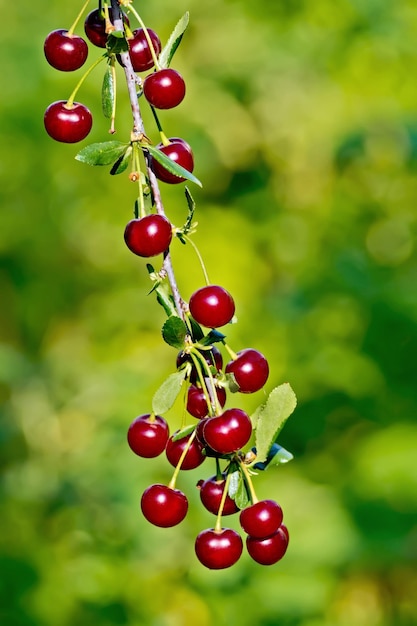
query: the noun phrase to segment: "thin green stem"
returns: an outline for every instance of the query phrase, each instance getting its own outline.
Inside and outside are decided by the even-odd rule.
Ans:
[[[69,98],[66,104],[65,108],[70,109],[72,108],[77,93],[82,84],[93,70],[97,66],[107,57],[107,52],[105,54],[98,58],[87,70],[81,78],[74,89]]]
[[[143,29],[152,57],[155,68],[158,72],[161,69],[151,38],[145,25],[143,21],[138,13],[134,7],[130,4],[129,9],[134,15]]]
[[[207,285],[211,285],[205,265],[200,252],[199,251],[196,245],[192,240],[191,238],[186,235],[183,235],[183,237],[193,248],[199,260],[202,270],[206,284]]]
[[[245,481],[249,491],[252,504],[254,504],[258,502],[258,498],[254,489],[253,482],[250,474],[243,460],[239,458],[239,463],[244,476]]]
[[[90,1],[91,0],[87,0],[83,5],[83,6],[81,10],[77,16],[74,22],[68,31],[68,34],[70,37],[73,36],[75,29],[77,25],[84,13]]]
[[[159,119],[155,109],[152,105],[151,110],[160,135],[161,141],[162,142],[164,146],[168,145],[171,143],[165,134],[163,130]]]
[[[140,148],[138,142],[134,141],[133,144],[132,172],[132,175],[138,176],[137,177],[139,192],[138,198],[139,200],[139,217],[142,218],[146,216],[145,202],[144,199],[143,186],[141,173],[140,158],[141,149]]]
[[[171,489],[175,489],[176,481],[178,477],[183,462],[196,436],[196,430],[194,430],[190,436],[188,440],[187,444],[184,448],[174,472],[174,473],[168,485]]]
[[[216,520],[214,531],[219,532],[222,530],[222,516],[226,499],[228,493],[231,475],[228,472],[225,482],[224,489],[222,495]]]
[[[238,358],[237,354],[231,349],[225,341],[222,342],[225,347],[225,348],[232,359],[235,360]]]
[[[205,396],[208,403],[209,411],[210,416],[222,414],[222,409],[216,392],[214,379],[211,372],[209,365],[197,349],[191,349],[190,354],[196,367],[199,379],[205,393]],[[209,388],[207,385],[206,378],[209,382]]]

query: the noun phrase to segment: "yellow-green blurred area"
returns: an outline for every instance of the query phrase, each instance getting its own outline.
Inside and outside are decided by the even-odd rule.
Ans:
[[[211,280],[229,289],[236,300],[238,323],[225,330],[234,351],[253,346],[268,356],[271,372],[266,391],[288,380],[298,396],[298,408],[282,432],[280,443],[295,454],[292,463],[255,476],[257,496],[279,500],[292,538],[286,557],[274,567],[261,567],[245,554],[233,569],[216,572],[203,569],[194,555],[194,537],[215,520],[200,504],[196,482],[215,473],[211,461],[181,476],[177,485],[190,497],[189,515],[180,526],[165,530],[151,527],[139,513],[140,493],[152,482],[169,480],[172,469],[163,458],[148,461],[134,456],[126,445],[126,429],[136,415],[149,412],[153,393],[175,368],[176,351],[160,339],[164,314],[150,290],[145,263],[127,250],[122,237],[125,225],[132,216],[137,189],[125,175],[110,177],[107,168],[92,168],[73,160],[79,147],[55,143],[44,133],[43,112],[51,101],[68,98],[83,70],[64,75],[46,65],[42,44],[49,31],[70,26],[82,2],[3,2],[1,105],[0,317],[1,479],[0,624],[7,626],[414,626],[417,622],[417,266],[416,259],[417,173],[417,7],[414,0],[186,0],[134,3],[146,22],[165,42],[179,17],[189,9],[192,22],[172,64],[187,80],[187,97],[178,108],[159,115],[167,136],[182,136],[192,145],[202,190],[193,187],[199,225],[194,239],[205,259]],[[96,69],[76,97],[94,112],[94,128],[84,144],[108,140],[108,122],[101,116],[100,93],[104,64]],[[175,240],[172,251],[179,286],[185,299],[204,282],[193,249]],[[161,185],[167,214],[180,227],[188,214],[182,186]],[[131,120],[120,71],[116,140],[129,141]],[[252,411],[266,397],[261,393],[229,398],[228,403]],[[143,109],[150,140],[159,141],[151,115]],[[179,427],[181,412],[177,406],[168,416],[173,430]],[[90,46],[89,64],[102,52]],[[227,518],[227,524],[237,529],[239,520]]]

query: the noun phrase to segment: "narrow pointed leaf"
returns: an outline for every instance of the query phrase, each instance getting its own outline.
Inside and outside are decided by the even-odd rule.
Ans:
[[[108,119],[111,119],[113,114],[114,106],[115,93],[114,76],[111,66],[108,66],[105,72],[102,85],[102,108],[104,116]]]
[[[130,144],[128,144],[117,141],[110,141],[106,142],[91,144],[85,147],[76,155],[75,159],[88,165],[97,166],[111,165],[117,161],[126,151]]]
[[[167,44],[163,48],[158,58],[159,63],[162,68],[168,68],[175,53],[180,43],[184,33],[188,25],[189,21],[189,14],[187,11],[181,18],[176,25],[168,40]]]
[[[170,375],[162,384],[153,396],[152,403],[152,409],[154,413],[160,415],[166,413],[173,405],[181,389],[185,376],[185,370],[180,370]]]
[[[239,485],[240,473],[239,471],[236,471],[230,474],[230,478],[228,494],[232,499],[234,499],[237,493]]]
[[[165,342],[174,347],[181,350],[184,346],[184,342],[185,338],[188,333],[187,328],[184,322],[177,315],[171,315],[166,321],[163,326],[162,331],[162,335]]]
[[[132,149],[129,145],[126,151],[113,165],[110,171],[110,175],[117,175],[123,173],[128,167],[131,160]]]
[[[267,469],[270,466],[278,465],[287,463],[293,459],[293,454],[278,444],[274,443],[269,452],[265,461],[261,462],[257,462],[253,465],[254,469],[262,471]],[[256,453],[256,447],[252,450]]]
[[[191,434],[195,429],[196,428],[196,424],[192,425],[190,425],[186,427],[175,433],[172,438],[173,442],[184,438]]]
[[[245,481],[244,480],[242,474],[240,474],[238,482],[237,490],[233,498],[235,502],[239,509],[244,509],[250,502]]]
[[[295,409],[297,402],[295,394],[291,387],[287,382],[272,390],[265,404],[260,407],[251,417],[254,428],[256,428],[256,435],[255,444],[257,451],[258,462],[264,462],[267,458],[269,452],[276,440],[286,421]]]
[[[154,159],[160,163],[168,172],[179,177],[185,178],[196,184],[202,188],[201,182],[191,173],[184,168],[176,163],[155,147],[147,145],[143,148],[148,151]]]

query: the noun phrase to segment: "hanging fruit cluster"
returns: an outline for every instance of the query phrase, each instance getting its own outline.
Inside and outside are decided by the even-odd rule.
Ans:
[[[85,79],[101,61],[106,63],[101,96],[103,113],[110,121],[110,132],[115,133],[117,66],[123,71],[132,112],[133,126],[129,142],[107,141],[86,146],[76,155],[77,159],[90,165],[109,166],[111,176],[130,170],[129,179],[139,186],[133,216],[124,229],[125,244],[136,255],[145,259],[162,256],[160,270],[147,263],[152,290],[168,316],[161,331],[163,339],[177,351],[174,371],[155,393],[150,410],[134,419],[128,430],[127,439],[131,450],[141,458],[154,458],[162,454],[175,469],[169,484],[153,484],[144,491],[140,502],[143,515],[151,523],[160,527],[172,527],[184,520],[188,509],[188,497],[176,486],[182,471],[214,463],[206,478],[197,483],[202,505],[216,517],[212,528],[201,531],[196,538],[195,551],[201,563],[212,570],[232,566],[241,557],[243,542],[240,533],[223,525],[224,517],[239,513],[240,526],[246,534],[246,545],[249,555],[260,564],[270,565],[280,560],[286,552],[289,536],[280,505],[273,499],[257,499],[252,477],[268,468],[291,460],[292,455],[277,443],[277,438],[285,422],[296,406],[296,398],[288,382],[276,387],[251,417],[233,401],[241,394],[255,393],[264,387],[269,377],[269,363],[262,353],[250,346],[236,352],[226,343],[225,326],[236,321],[234,297],[222,286],[211,284],[200,254],[193,241],[195,205],[189,189],[185,187],[187,214],[184,226],[176,227],[167,216],[158,183],[178,184],[187,180],[200,185],[193,173],[194,161],[192,149],[183,138],[166,136],[156,111],[177,107],[185,97],[186,85],[182,75],[170,66],[188,24],[188,14],[182,16],[164,47],[156,31],[146,27],[130,0],[103,0],[85,17],[88,1],[71,28],[55,30],[46,37],[44,51],[49,64],[60,71],[73,71],[82,67],[88,56],[88,46],[84,38],[75,34],[76,25],[83,19],[85,35],[92,45],[105,50],[85,73],[68,99],[54,102],[46,109],[44,120],[47,133],[58,142],[73,143],[84,140],[92,128],[93,117],[87,106],[74,100]],[[191,244],[201,264],[204,284],[195,290],[187,302],[181,297],[170,254],[170,245]],[[142,99],[150,106],[159,135],[159,142],[154,146],[145,132],[139,103]],[[184,399],[181,422],[172,433],[165,416],[181,393]],[[131,21],[138,21],[138,28],[132,30]],[[232,406],[225,409],[227,399]]]

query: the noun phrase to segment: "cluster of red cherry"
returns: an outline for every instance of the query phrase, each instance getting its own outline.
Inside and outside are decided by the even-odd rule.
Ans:
[[[224,334],[217,330],[233,321],[235,310],[234,298],[223,286],[210,284],[207,278],[207,284],[194,292],[187,303],[171,294],[165,302],[168,328],[163,329],[164,340],[179,350],[176,361],[175,396],[185,387],[182,427],[171,435],[166,419],[159,415],[172,406],[174,398],[164,405],[164,411],[154,409],[149,413],[138,416],[128,428],[128,443],[134,454],[144,458],[154,458],[163,453],[175,469],[170,484],[152,484],[142,495],[141,508],[146,520],[159,527],[170,527],[182,522],[188,510],[187,496],[175,487],[180,471],[195,469],[209,458],[215,459],[216,471],[214,475],[198,482],[200,499],[206,509],[217,516],[215,527],[199,532],[195,545],[196,554],[201,563],[212,570],[230,567],[240,558],[243,548],[242,538],[234,529],[222,527],[222,517],[240,512],[240,525],[247,534],[246,545],[250,556],[260,564],[270,565],[280,560],[286,552],[289,539],[281,507],[273,500],[258,500],[252,484],[253,469],[264,469],[270,460],[257,464],[256,448],[241,451],[252,440],[253,424],[247,413],[239,408],[225,408],[227,392],[253,393],[263,388],[269,376],[268,361],[258,350],[247,348],[235,354],[226,343]],[[134,161],[130,179],[139,183],[139,200],[135,207],[135,218],[128,222],[124,234],[126,245],[137,256],[147,258],[163,255],[164,263],[169,257],[169,250],[174,234],[184,243],[191,229],[192,210],[186,226],[180,229],[174,227],[161,208],[153,212],[159,192],[151,175],[166,183],[176,184],[192,178],[194,163],[191,147],[179,137],[166,139],[154,109],[167,109],[177,106],[185,97],[185,82],[179,73],[158,61],[164,53],[158,34],[146,27],[131,6],[131,0],[105,2],[85,17],[84,28],[88,40],[95,46],[106,49],[104,56],[113,68],[116,59],[126,69],[122,53],[128,53],[133,72],[143,72],[155,68],[143,81],[138,77],[134,78],[138,98],[143,94],[152,109],[163,141],[152,150],[147,137],[136,128],[130,144],[93,144],[89,164],[102,164],[106,149],[117,168],[127,155]],[[46,131],[55,140],[71,143],[84,139],[92,128],[92,115],[85,105],[73,101],[82,80],[68,100],[55,102],[46,109],[44,120]],[[76,70],[85,63],[88,53],[87,41],[74,34],[74,26],[69,30],[55,30],[46,37],[44,48],[46,58],[53,67],[62,71]],[[141,28],[131,31],[129,19],[120,5],[130,8],[141,24]],[[171,58],[182,36],[182,29],[177,26],[171,47],[165,56]],[[124,29],[115,37],[112,19],[116,13]],[[224,368],[222,354],[215,344],[221,343],[231,357]],[[138,154],[143,150],[147,175],[141,174]],[[155,291],[166,275],[166,270],[156,275]],[[151,199],[151,211],[145,208],[145,195]],[[192,424],[187,424],[188,416],[195,418]],[[272,437],[270,446],[276,446]]]

